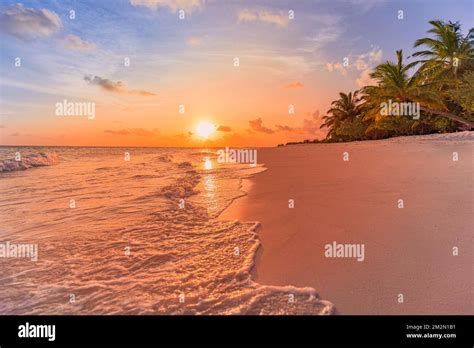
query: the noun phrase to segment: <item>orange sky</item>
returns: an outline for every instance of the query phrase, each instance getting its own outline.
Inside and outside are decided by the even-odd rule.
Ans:
[[[454,20],[452,9],[435,4],[418,16],[407,16],[405,23],[396,18],[400,6],[410,13],[419,9],[402,0],[397,3],[349,0],[342,2],[320,1],[316,7],[313,1],[294,2],[285,0],[263,1],[257,5],[254,1],[142,0],[97,3],[91,0],[65,2],[25,0],[22,5],[13,0],[4,0],[0,8],[2,44],[0,90],[0,145],[149,146],[274,146],[280,143],[324,138],[325,130],[319,129],[321,119],[339,93],[352,91],[370,82],[367,75],[372,67],[387,59],[393,59],[393,51],[402,47],[409,51],[415,39],[425,34],[427,19],[447,17]],[[56,104],[65,101],[76,103],[95,103],[95,118],[90,120],[86,115],[65,116],[56,114]],[[204,121],[211,122],[217,130],[206,139],[196,135],[196,125]],[[70,9],[81,15],[71,19]],[[180,18],[179,8],[184,10],[185,18]],[[290,105],[294,106],[294,115],[288,112]],[[350,63],[346,66],[341,64],[346,57]],[[185,113],[179,113],[180,105],[184,105]],[[239,66],[235,66],[235,58],[239,58]]]

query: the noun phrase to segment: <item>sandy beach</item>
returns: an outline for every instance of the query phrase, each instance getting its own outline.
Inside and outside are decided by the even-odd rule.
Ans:
[[[340,314],[469,314],[473,312],[472,280],[472,234],[474,230],[473,159],[474,132],[460,132],[451,134],[393,138],[385,140],[332,144],[312,144],[260,149],[258,153],[258,162],[264,164],[267,170],[243,181],[242,189],[247,195],[234,201],[221,215],[221,219],[238,219],[242,221],[259,221],[261,226],[258,232],[261,243],[253,273],[254,280],[265,285],[289,285],[315,288],[322,298],[333,303]],[[364,260],[360,261],[353,257],[330,258],[325,256],[325,245],[334,243],[364,244]],[[294,200],[294,208],[289,208],[289,199]],[[344,151],[349,155],[348,161],[343,160]],[[453,160],[453,152],[458,153],[458,161]]]

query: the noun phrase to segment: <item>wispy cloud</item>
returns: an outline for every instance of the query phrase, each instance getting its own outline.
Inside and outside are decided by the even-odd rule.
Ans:
[[[344,22],[340,15],[328,15],[313,15],[309,16],[311,20],[314,31],[308,34],[303,41],[304,45],[298,49],[298,50],[303,52],[317,54],[327,45],[338,40],[342,35],[344,31]]]
[[[356,86],[361,87],[370,85],[374,85],[375,81],[369,76],[372,71],[373,66],[381,62],[383,58],[383,53],[382,49],[377,48],[373,48],[373,49],[366,53],[359,55],[356,61],[355,65],[357,70],[361,71],[359,76],[356,80]]]
[[[152,11],[156,11],[159,7],[163,7],[167,8],[174,13],[180,10],[184,10],[186,12],[191,12],[195,10],[200,9],[204,6],[205,0],[130,0],[130,4],[134,6],[141,6],[146,7]]]
[[[303,135],[312,135],[312,136],[323,133],[320,129],[321,119],[319,110],[317,110],[310,114],[308,114],[310,118],[304,118],[301,126],[292,126],[286,125],[276,124],[273,129],[268,127],[264,126],[261,118],[249,121],[250,126],[252,131],[268,134],[272,134],[278,132],[282,132],[298,134]]]
[[[258,132],[262,133],[271,134],[275,132],[274,130],[267,127],[263,126],[263,122],[261,118],[257,118],[259,119],[251,120],[249,122],[250,126],[252,130]]]
[[[389,0],[348,0],[348,1],[358,13],[362,13],[362,14],[367,12],[378,6],[382,5],[388,1]]]
[[[344,76],[346,76],[347,72],[350,68],[354,68],[359,71],[363,72],[370,69],[375,64],[381,62],[383,55],[382,49],[378,48],[372,48],[371,50],[365,53],[354,56],[347,57],[348,61],[347,67],[339,62],[326,63],[326,70],[330,72],[336,71],[340,73]],[[351,64],[352,60],[356,63]]]
[[[294,89],[304,88],[303,87],[305,86],[301,83],[299,82],[296,82],[288,84],[285,88]]]
[[[107,79],[104,79],[98,76],[91,77],[93,76],[87,74],[84,78],[84,80],[88,82],[92,85],[97,85],[104,89],[105,90],[111,92],[121,93],[126,91],[125,89],[125,85],[120,81],[115,82],[111,80]]]
[[[131,129],[107,130],[104,131],[104,133],[115,135],[119,135],[124,136],[134,135],[144,137],[153,137],[157,135],[159,130],[155,129],[149,130],[141,128],[133,128]]]
[[[382,49],[377,48],[373,48],[373,49],[366,53],[360,55],[356,58],[356,62],[355,65],[356,69],[360,71],[368,69],[369,67],[375,63],[377,63],[381,62],[383,57],[383,53]]]
[[[255,22],[257,21],[270,24],[273,24],[280,27],[285,27],[289,24],[289,19],[288,14],[281,12],[273,12],[269,10],[258,9],[242,9],[238,14],[238,22]]]
[[[321,119],[319,109],[308,115],[311,117],[303,119],[302,126],[298,127],[293,127],[286,125],[276,125],[275,127],[277,131],[293,133],[312,135],[323,133],[320,129]]]
[[[68,35],[59,41],[61,46],[67,49],[77,51],[91,51],[95,49],[97,46],[93,43],[86,41],[75,35]]]
[[[230,126],[227,126],[221,125],[219,126],[218,126],[216,130],[218,131],[225,132],[230,132],[232,130]]]
[[[310,118],[306,118],[303,120],[303,124],[302,129],[306,132],[313,134],[319,133],[321,132],[320,128],[321,122],[321,118],[319,110],[315,110],[310,116]]]
[[[299,130],[298,128],[287,126],[289,125],[275,125],[275,127],[277,130],[278,131],[289,132],[293,132]]]
[[[186,43],[189,47],[199,47],[203,45],[204,43],[204,39],[205,38],[196,36],[192,36],[187,38]]]
[[[326,63],[326,70],[330,72],[336,71],[340,73],[344,76],[347,75],[347,71],[345,67],[340,63]]]
[[[86,75],[83,79],[88,82],[92,85],[96,85],[109,92],[118,93],[125,93],[130,95],[145,96],[153,96],[157,94],[150,92],[143,90],[130,90],[126,88],[125,84],[121,81],[113,81],[108,79],[104,79],[98,76]]]
[[[19,3],[2,10],[0,13],[0,30],[22,40],[31,40],[35,38],[48,36],[58,31],[61,26],[61,21],[59,17],[55,12],[45,9],[38,9],[28,8]]]

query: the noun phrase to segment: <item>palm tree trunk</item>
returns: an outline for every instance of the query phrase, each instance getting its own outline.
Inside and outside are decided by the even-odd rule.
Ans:
[[[445,117],[463,124],[469,128],[467,129],[473,129],[474,127],[474,123],[468,120],[462,118],[453,114],[447,112],[429,109],[424,107],[420,107],[421,110],[427,112],[437,115]]]

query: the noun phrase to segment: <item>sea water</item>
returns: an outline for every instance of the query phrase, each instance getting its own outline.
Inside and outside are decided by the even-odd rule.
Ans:
[[[249,274],[259,245],[258,222],[225,221],[216,218],[235,199],[245,194],[240,190],[241,180],[266,169],[261,165],[218,163],[216,150],[199,149],[125,148],[54,147],[0,147],[0,243],[37,245],[37,262],[25,258],[0,258],[0,314],[328,314],[334,311],[331,303],[320,300],[313,288],[277,287],[255,283]]]

